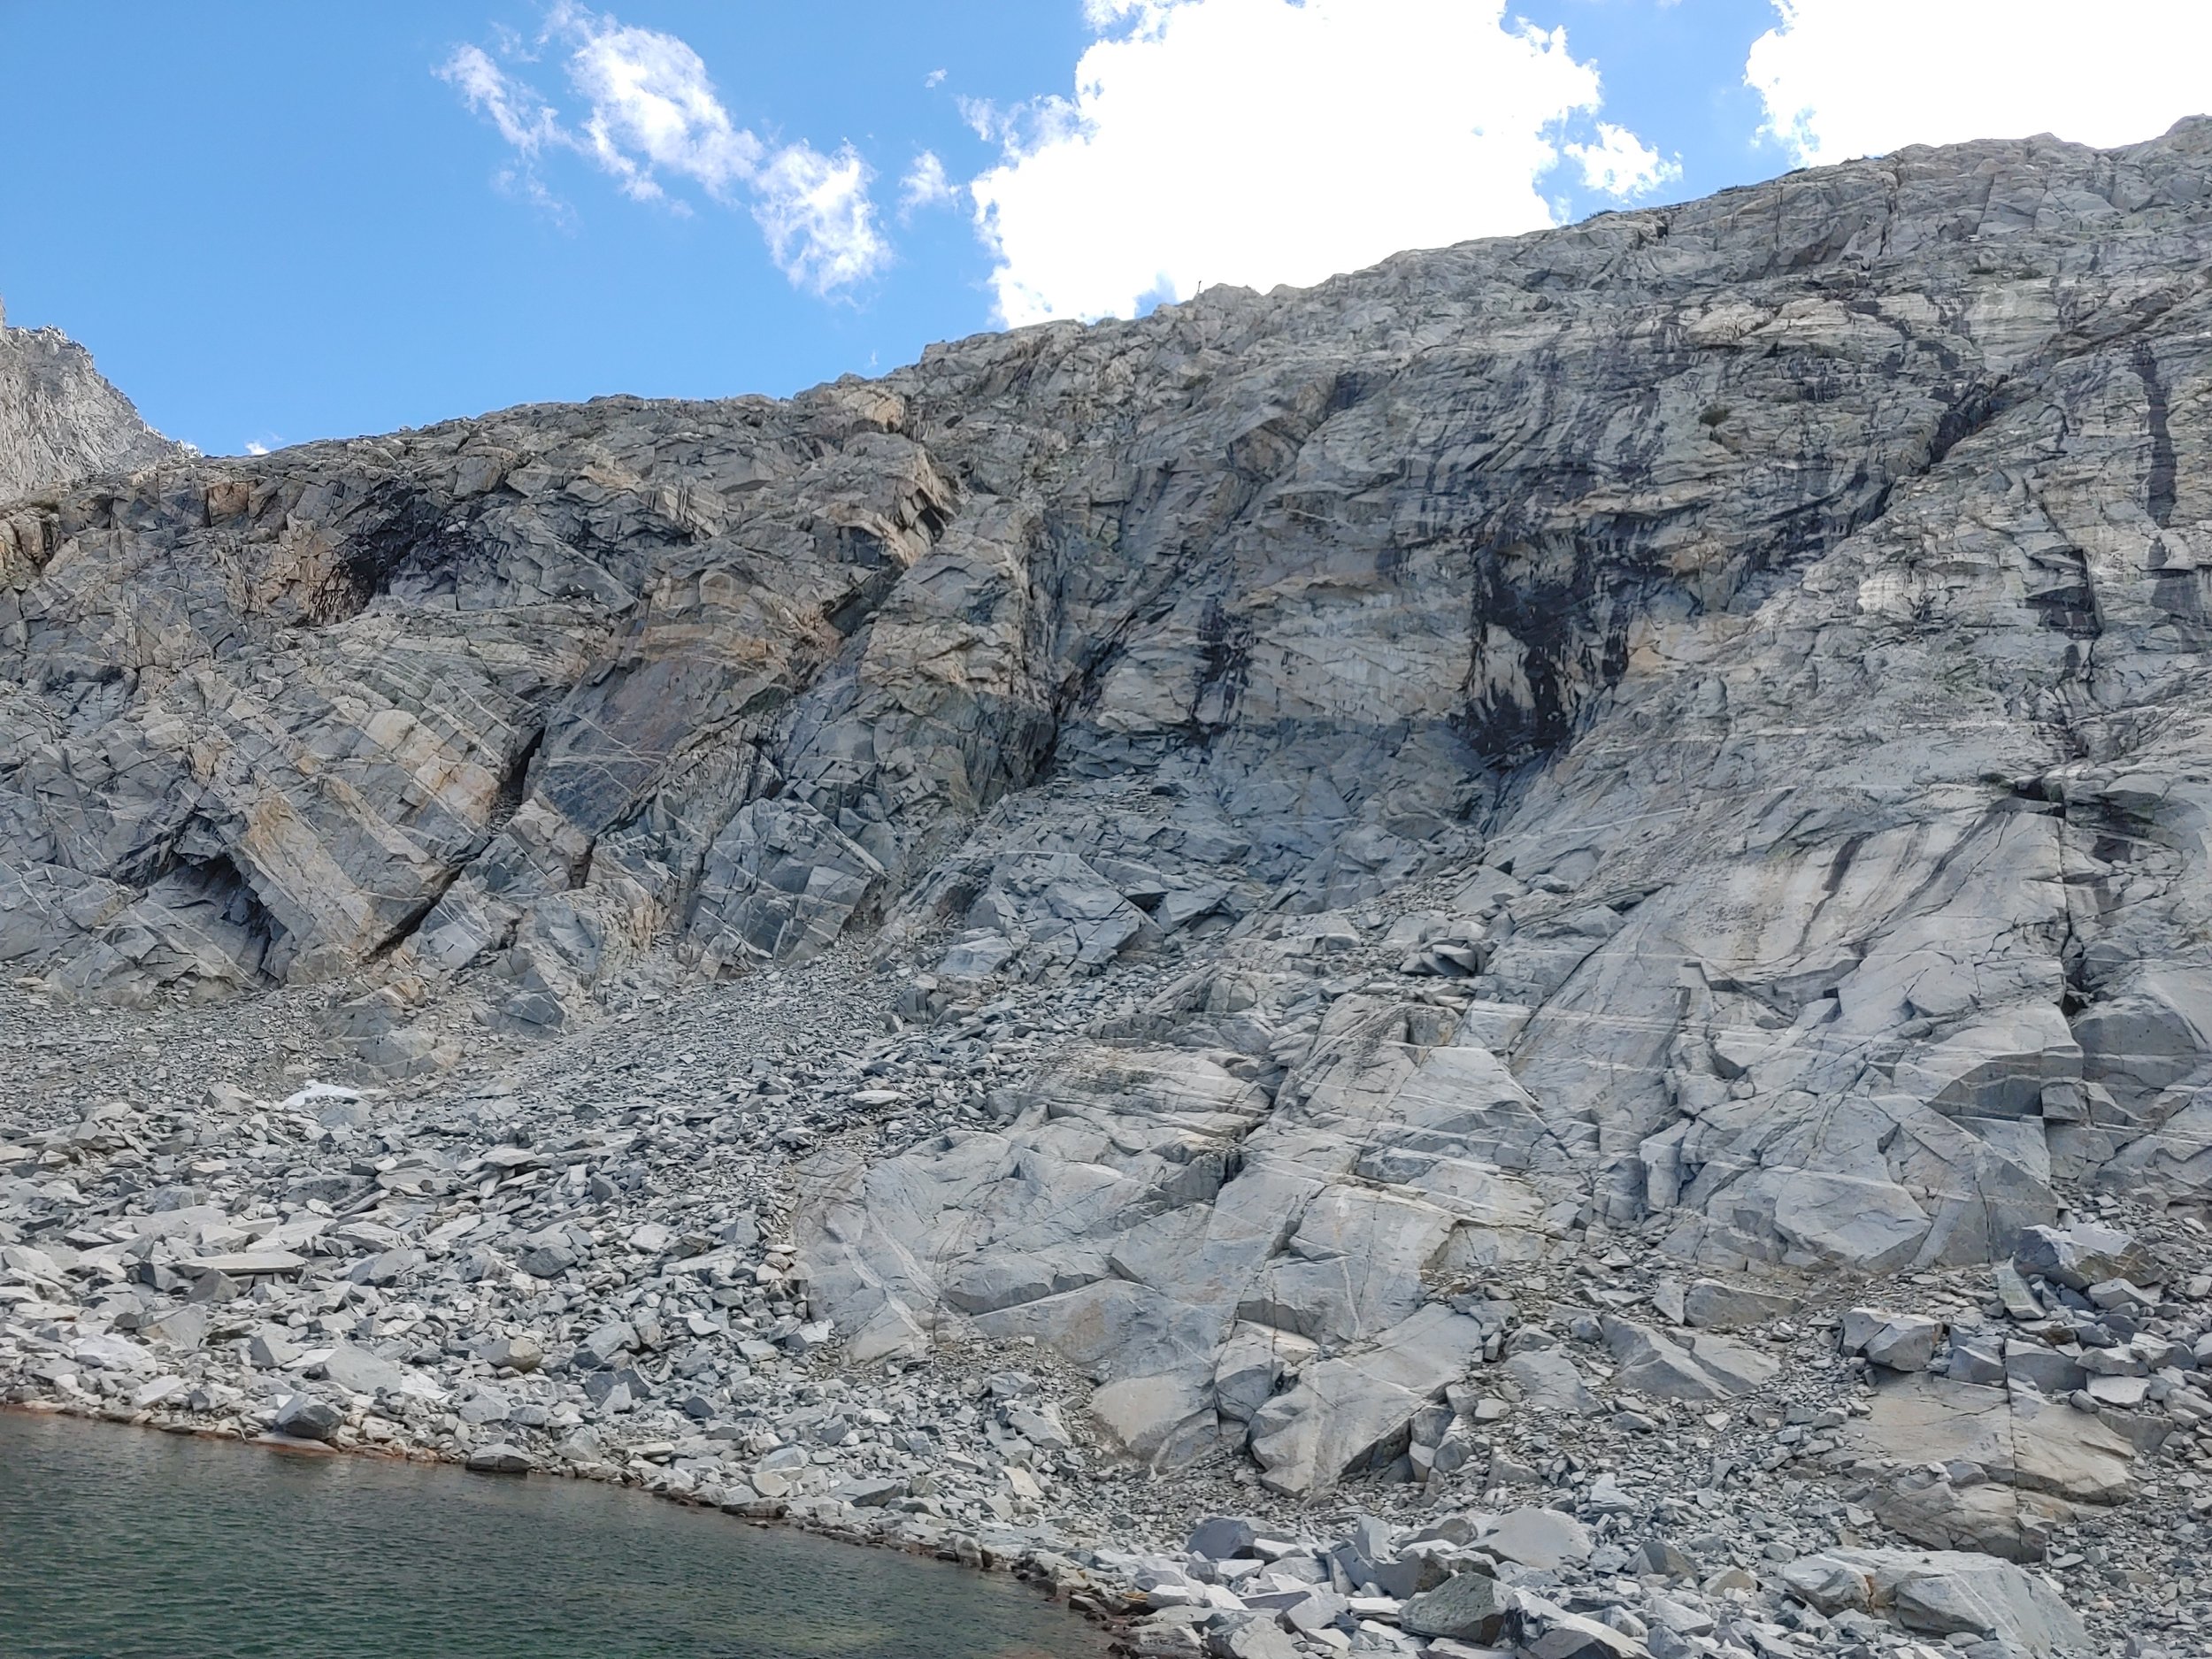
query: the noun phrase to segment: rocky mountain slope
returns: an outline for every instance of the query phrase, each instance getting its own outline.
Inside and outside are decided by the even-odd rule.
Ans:
[[[55,329],[24,330],[7,326],[0,312],[0,503],[57,489],[95,472],[132,469],[180,457],[180,449],[148,427],[125,396],[98,373],[88,351]]]
[[[239,461],[160,457],[0,508],[0,956],[28,993],[189,1028],[202,1002],[249,995],[299,1013],[391,1102],[341,1127],[401,1156],[465,1087],[508,1102],[481,1133],[543,1134],[490,1063],[535,1046],[572,1100],[592,1094],[606,1020],[657,1030],[669,995],[718,976],[851,1014],[844,1036],[733,1029],[710,1068],[663,1073],[667,1135],[750,1157],[741,1186],[563,1181],[501,1263],[549,1352],[603,1379],[641,1340],[591,1348],[574,1216],[658,1225],[647,1254],[715,1248],[717,1204],[779,1205],[787,1225],[751,1337],[865,1373],[1010,1344],[1066,1371],[1107,1448],[1143,1468],[1243,1472],[1289,1505],[1387,1484],[1496,1491],[1529,1447],[1476,1438],[1506,1416],[1750,1401],[1734,1424],[1879,1485],[1882,1525],[2024,1560],[2137,1489],[2137,1454],[2193,1458],[2212,1113],[2212,121],[2151,143],[2101,153],[2046,140],[1914,150],[1528,237],[1409,255],[1302,292],[1220,289],[1137,321],[979,337],[783,403],[598,400]],[[449,1170],[385,1218],[431,1283],[463,1188]],[[75,1156],[53,1092],[24,1102],[55,1161]],[[1853,1326],[1846,1303],[1873,1275],[1887,1300]],[[2101,1203],[2141,1238],[2080,1231]],[[695,1120],[677,1094],[726,1091]]]

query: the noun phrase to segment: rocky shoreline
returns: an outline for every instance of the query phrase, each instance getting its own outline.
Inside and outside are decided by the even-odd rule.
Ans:
[[[897,1536],[867,1525],[864,1512],[841,1520],[770,1505],[722,1506],[698,1494],[680,1493],[664,1486],[651,1494],[685,1507],[721,1509],[757,1526],[786,1525],[818,1537],[864,1548],[887,1548],[984,1571],[1003,1571],[1029,1581],[1111,1637],[1128,1631],[1131,1597],[1127,1586],[1079,1569],[1064,1556],[1028,1545],[1009,1557],[964,1534],[945,1541],[926,1537]],[[241,1430],[206,1426],[189,1417],[46,1398],[0,1402],[0,1412],[59,1416],[299,1455],[346,1455],[444,1464],[488,1475],[518,1476],[534,1473],[550,1479],[588,1479],[645,1487],[648,1480],[620,1471],[528,1466],[494,1455],[477,1460],[365,1440],[316,1440],[273,1431],[249,1436]]]
[[[1268,1488],[1231,1444],[1178,1467],[1148,1468],[1085,1405],[1092,1379],[1033,1340],[976,1339],[860,1365],[813,1312],[790,1218],[808,1168],[841,1141],[916,1137],[941,1108],[913,1087],[926,1031],[886,1017],[902,982],[849,954],[673,995],[652,1022],[481,1059],[479,1072],[370,1092],[303,1079],[335,1060],[296,1008],[87,1010],[18,990],[7,1009],[20,1052],[65,1034],[142,1068],[165,1056],[170,1081],[65,1122],[32,1068],[7,1079],[0,1208],[0,1398],[168,1430],[625,1482],[681,1502],[1035,1577],[1141,1655],[1529,1652],[1550,1655],[1920,1654],[1937,1618],[1883,1581],[1947,1549],[1978,1573],[2061,1571],[2083,1623],[2021,1576],[1979,1600],[1983,1658],[2057,1652],[2181,1652],[2212,1624],[2212,1580],[2141,1571],[2212,1526],[2212,1409],[2196,1364],[2212,1365],[2212,1246],[2200,1227],[2106,1201],[2032,1245],[2033,1275],[1958,1269],[1858,1281],[1687,1278],[1631,1237],[1563,1229],[1543,1259],[1475,1286],[1438,1282],[1432,1307],[1486,1323],[1498,1336],[1411,1425],[1397,1463],[1302,1501]],[[1033,1012],[1058,1027],[1008,1038],[1007,1086],[1054,1065],[1081,1005],[1110,1020],[1150,975],[1130,964]],[[772,1033],[779,1085],[738,1101],[780,1126],[745,1125],[705,1078],[753,1075],[741,1047]],[[1471,1572],[1497,1592],[1450,1633],[1418,1599]],[[255,1063],[188,1095],[201,1043]],[[557,1136],[571,1101],[609,1101],[608,1076],[634,1076],[630,1097]]]

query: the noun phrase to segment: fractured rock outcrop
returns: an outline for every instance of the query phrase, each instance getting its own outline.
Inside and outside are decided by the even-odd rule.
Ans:
[[[128,1002],[322,982],[395,1067],[439,1063],[408,1010],[450,1001],[510,1031],[579,1025],[651,952],[728,974],[867,933],[918,1019],[1146,954],[1181,967],[1168,990],[1117,1011],[979,1120],[883,1157],[841,1146],[809,1164],[799,1231],[818,1303],[859,1356],[888,1357],[963,1332],[1035,1339],[1094,1375],[1101,1421],[1149,1461],[1243,1445],[1285,1492],[1425,1451],[1414,1421],[1502,1329],[1473,1287],[1593,1225],[1647,1232],[1693,1277],[2001,1260],[2078,1186],[2202,1206],[2212,1152],[2212,752],[2206,575],[2212,543],[2212,123],[2109,153],[2039,140],[1906,152],[1534,236],[1412,255],[1294,294],[1222,289],[1131,323],[1049,326],[937,347],[910,369],[789,399],[541,408],[243,461],[156,460],[8,508],[0,554],[0,963],[81,995]],[[1719,1313],[1685,1334],[1616,1318],[1601,1339],[1649,1392],[1712,1401],[1758,1385],[1763,1355],[1717,1334]]]
[[[30,549],[12,538],[6,511],[22,499],[59,490],[94,473],[130,470],[181,457],[181,449],[144,424],[127,396],[100,375],[85,349],[54,329],[11,328],[0,316],[0,577],[6,576],[11,557],[30,562]],[[26,527],[37,522],[27,513],[21,521]]]

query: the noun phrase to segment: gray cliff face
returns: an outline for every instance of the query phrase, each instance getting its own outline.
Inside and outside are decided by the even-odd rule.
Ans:
[[[179,448],[142,423],[128,399],[98,374],[88,352],[54,329],[26,330],[8,327],[0,317],[0,505],[73,484],[96,472],[127,471],[179,457]]]
[[[572,1026],[657,952],[710,973],[805,957],[853,930],[910,969],[918,1016],[1146,956],[1187,966],[1168,995],[1124,1010],[1037,1086],[993,1096],[993,1128],[811,1164],[801,1238],[819,1301],[864,1359],[965,1332],[1036,1338],[1093,1372],[1098,1416],[1141,1455],[1171,1462],[1229,1437],[1290,1494],[1389,1455],[1419,1406],[1498,1341],[1496,1322],[1433,1299],[1438,1276],[1535,1260],[1571,1225],[1641,1229],[1701,1269],[1940,1266],[2000,1257],[2074,1185],[2201,1205],[2212,1164],[2212,122],[2108,153],[2040,141],[1916,150],[1525,238],[1417,254],[1299,293],[1220,290],[1133,323],[1051,326],[946,345],[884,380],[700,405],[605,399],[241,461],[167,462],[0,513],[0,961],[89,997],[131,1001],[326,981],[378,1054],[421,1057],[389,1010],[465,1008],[511,1029]],[[1674,1356],[1717,1394],[1755,1381],[1760,1355],[1713,1336]]]

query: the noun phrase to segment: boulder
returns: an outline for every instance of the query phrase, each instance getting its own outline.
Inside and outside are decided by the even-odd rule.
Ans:
[[[833,1489],[833,1495],[839,1501],[856,1508],[881,1508],[906,1496],[910,1484],[904,1479],[894,1477],[864,1477],[841,1482]]]
[[[355,1344],[342,1342],[334,1345],[322,1363],[321,1370],[327,1381],[357,1394],[371,1395],[404,1391],[408,1377],[404,1368]]]
[[[1221,1348],[1213,1371],[1216,1409],[1224,1418],[1246,1423],[1310,1360],[1317,1346],[1308,1340],[1262,1325],[1240,1325]]]
[[[1615,1379],[1622,1386],[1661,1399],[1694,1402],[1730,1398],[1763,1386],[1779,1373],[1778,1362],[1731,1340],[1715,1335],[1693,1335],[1681,1343],[1648,1326],[1606,1314],[1599,1322],[1608,1348],[1622,1365]]]
[[[306,1260],[294,1252],[280,1250],[222,1253],[177,1262],[176,1271],[196,1278],[220,1275],[238,1279],[259,1275],[295,1274],[306,1266]]]
[[[1535,1349],[1511,1355],[1499,1370],[1521,1390],[1523,1402],[1531,1410],[1585,1416],[1604,1409],[1567,1354],[1556,1349]]]
[[[1274,1397],[1253,1417],[1251,1448],[1267,1486],[1286,1495],[1302,1496],[1329,1488],[1349,1472],[1388,1463],[1406,1449],[1413,1417],[1455,1380],[1482,1349],[1486,1328],[1479,1322],[1432,1303],[1391,1331],[1366,1352],[1311,1364],[1289,1393]]]
[[[574,1352],[575,1362],[588,1367],[603,1368],[611,1365],[617,1359],[639,1347],[637,1331],[626,1320],[612,1320],[597,1326],[577,1343]]]
[[[1263,1617],[1243,1617],[1232,1614],[1217,1617],[1207,1631],[1204,1640],[1204,1650],[1210,1659],[1303,1659],[1298,1643],[1271,1618]]]
[[[1706,1279],[1690,1284],[1683,1294],[1683,1321],[1700,1328],[1731,1331],[1763,1325],[1793,1315],[1799,1304],[1794,1297],[1778,1292]]]
[[[507,1421],[514,1403],[506,1394],[496,1389],[475,1386],[468,1389],[456,1409],[456,1413],[464,1424],[478,1426]]]
[[[1210,1386],[1179,1372],[1124,1379],[1098,1387],[1090,1397],[1089,1410],[1102,1432],[1131,1457],[1156,1468],[1187,1462],[1213,1441],[1218,1420]]]
[[[1571,1611],[1533,1594],[1523,1591],[1517,1596],[1522,1624],[1518,1652],[1528,1659],[1647,1659],[1647,1650],[1641,1642],[1603,1623]]]
[[[1517,1633],[1517,1601],[1514,1593],[1486,1575],[1468,1571],[1455,1574],[1435,1587],[1421,1593],[1404,1601],[1399,1611],[1399,1627],[1415,1636],[1446,1639],[1486,1647],[1504,1647]]]
[[[268,1371],[280,1371],[288,1368],[303,1353],[283,1329],[268,1328],[255,1333],[249,1340],[247,1356],[250,1363],[258,1369]]]
[[[2081,1621],[2047,1579],[2011,1563],[1971,1552],[1837,1549],[1827,1552],[1822,1566],[1855,1574],[1861,1582],[1855,1604],[1892,1614],[1908,1629],[1938,1636],[1962,1634],[2010,1642],[2037,1657],[2086,1650],[2089,1637]]]
[[[2002,1339],[1993,1334],[1970,1333],[1954,1329],[1945,1373],[1953,1381],[1967,1384],[1991,1386],[2005,1384],[2008,1376]]]
[[[1955,1486],[1949,1477],[1922,1469],[1906,1472],[1874,1490],[1863,1501],[1883,1524],[1913,1541],[1936,1548],[1971,1551],[2019,1563],[2040,1561],[2048,1555],[2053,1527],[2075,1518],[2079,1511],[2062,1500],[1999,1480],[1976,1478],[1978,1470],[1962,1469],[1960,1478],[1968,1483]]]
[[[1816,1554],[1785,1563],[1779,1571],[1782,1583],[1791,1594],[1822,1613],[1831,1615],[1849,1610],[1863,1610],[1870,1605],[1874,1588],[1868,1573],[1832,1556]]]
[[[536,1371],[543,1363],[544,1355],[537,1339],[526,1334],[493,1338],[480,1348],[480,1356],[495,1369],[508,1369],[526,1373]]]
[[[1863,1462],[1912,1472],[1869,1500],[1898,1529],[1923,1542],[1947,1544],[1973,1540],[1978,1547],[2014,1560],[2039,1560],[2050,1525],[2069,1517],[2068,1504],[2124,1502],[2138,1491],[2131,1442],[2092,1416],[2025,1391],[1960,1385],[1929,1373],[1895,1377],[1878,1389],[1867,1416],[1852,1419],[1842,1431],[1843,1444]],[[1945,1481],[1926,1478],[1924,1471],[1938,1466],[1960,1471]]]
[[[534,1461],[527,1451],[510,1443],[495,1442],[471,1448],[465,1461],[465,1468],[471,1471],[510,1475],[527,1474],[534,1466]]]
[[[2025,1385],[2047,1396],[2062,1397],[2086,1386],[2087,1373],[2078,1355],[2063,1353],[2030,1338],[2008,1338],[2003,1340],[2002,1363],[2005,1380]]]
[[[279,1409],[273,1425],[277,1432],[293,1438],[321,1441],[329,1440],[344,1422],[343,1414],[330,1403],[303,1394],[288,1398]]]
[[[1928,1369],[1944,1330],[1943,1323],[1925,1316],[1893,1313],[1878,1310],[1855,1307],[1845,1314],[1841,1332],[1841,1348],[1845,1354],[1863,1353],[1872,1362],[1895,1371],[1923,1371]]]
[[[140,1335],[147,1340],[177,1350],[186,1351],[199,1348],[210,1328],[210,1317],[204,1307],[188,1304],[141,1325]]]
[[[2141,1284],[2161,1283],[2166,1274],[2150,1250],[2131,1234],[2098,1224],[2084,1222],[2068,1227],[2034,1226],[2022,1230],[2014,1247],[2010,1265],[2024,1277],[2039,1277],[2084,1293],[2099,1281],[2124,1279]]]
[[[1590,1531],[1571,1515],[1545,1508],[1524,1507],[1504,1514],[1482,1540],[1482,1547],[1501,1556],[1543,1571],[1587,1562],[1594,1547]]]
[[[1254,1544],[1263,1534],[1257,1523],[1248,1517],[1221,1517],[1202,1521],[1193,1532],[1186,1547],[1192,1554],[1215,1560],[1225,1560],[1251,1555]]]
[[[155,1357],[148,1348],[127,1337],[111,1333],[97,1332],[76,1339],[68,1346],[71,1357],[90,1369],[120,1372],[150,1371],[156,1368]]]

